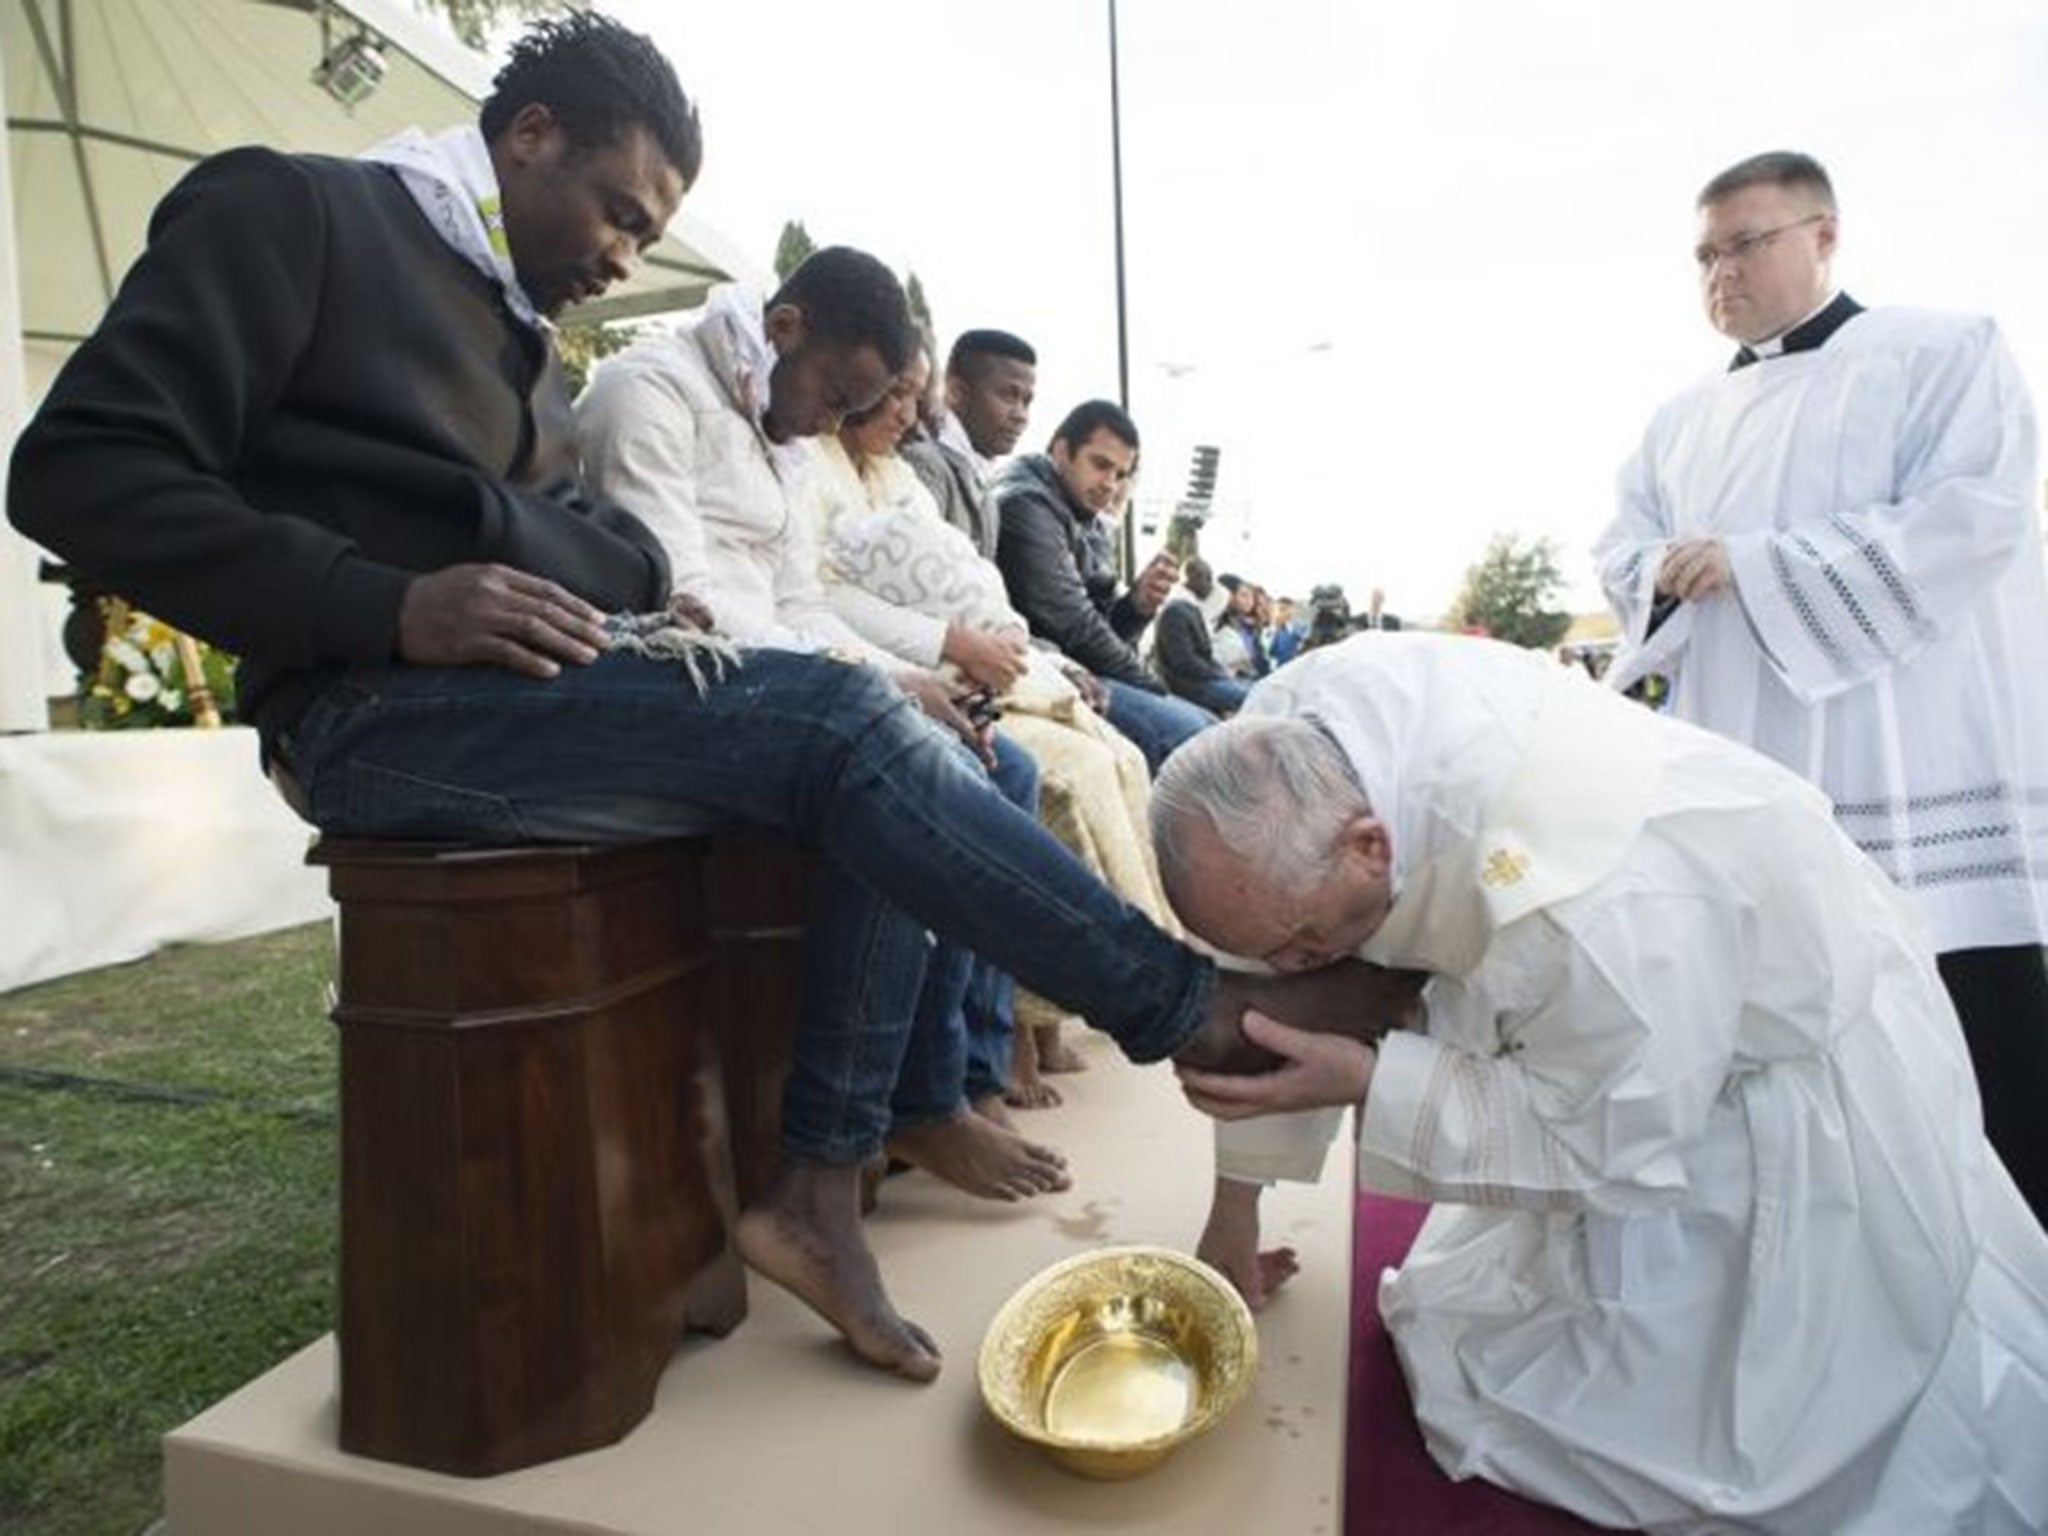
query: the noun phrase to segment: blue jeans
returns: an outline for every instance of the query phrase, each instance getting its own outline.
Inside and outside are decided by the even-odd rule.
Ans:
[[[1242,705],[1252,686],[1249,682],[1233,677],[1219,677],[1204,680],[1188,685],[1183,696],[1199,707],[1218,716],[1233,715]]]
[[[1003,1092],[1015,1024],[1009,979],[956,940],[941,938],[930,953],[912,1027],[891,1098],[891,1123],[899,1127],[942,1119],[963,1109],[969,1102]],[[1039,771],[1029,754],[998,732],[994,739],[996,762],[986,775],[1005,800],[1035,818],[1038,812]],[[861,986],[860,977],[847,978],[854,987]]]
[[[1203,729],[1216,723],[1216,717],[1194,704],[1114,679],[1099,678],[1109,695],[1108,721],[1139,748],[1155,777],[1173,750]]]
[[[827,866],[818,901],[841,939],[827,963],[807,965],[806,1001],[785,1108],[785,1144],[794,1155],[833,1164],[867,1157],[880,1145],[929,950],[924,929],[951,937],[1113,1036],[1132,1061],[1159,1061],[1194,1033],[1215,983],[1213,968],[1121,901],[955,754],[947,739],[875,671],[819,657],[755,650],[736,671],[697,694],[677,664],[613,654],[544,682],[495,668],[351,667],[317,697],[272,746],[306,793],[313,822],[330,835],[486,842],[619,841],[701,833],[727,822],[791,829]]]

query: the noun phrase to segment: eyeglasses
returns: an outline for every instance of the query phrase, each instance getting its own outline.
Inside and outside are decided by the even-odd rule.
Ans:
[[[1694,257],[1701,274],[1707,274],[1719,263],[1744,261],[1767,247],[1776,237],[1794,229],[1819,222],[1830,216],[1822,211],[1773,228],[1741,236],[1721,245],[1703,243],[1695,248]]]

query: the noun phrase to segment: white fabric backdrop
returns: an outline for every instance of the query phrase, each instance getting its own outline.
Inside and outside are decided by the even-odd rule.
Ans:
[[[312,831],[290,813],[258,771],[256,735],[246,728],[49,733],[0,739],[0,991],[90,968],[136,959],[169,942],[225,940],[310,921],[332,913],[324,872],[303,865]]]

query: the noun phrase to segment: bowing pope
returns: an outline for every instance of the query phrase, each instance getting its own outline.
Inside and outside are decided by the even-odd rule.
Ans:
[[[1182,1072],[1188,1097],[1219,1120],[1217,1200],[1201,1248],[1259,1305],[1292,1272],[1291,1254],[1258,1250],[1257,1196],[1265,1181],[1316,1178],[1345,1107],[1355,1107],[1357,1177],[1369,1188],[1435,1202],[1411,1253],[1378,1289],[1430,1453],[1452,1477],[1481,1477],[1602,1524],[1662,1532],[2013,1533],[2048,1530],[2048,1241],[1986,1141],[1969,1059],[1918,918],[1883,873],[1839,831],[1820,792],[1752,750],[1641,709],[1539,656],[1468,637],[1374,635],[1306,656],[1255,689],[1242,716],[1182,747],[1156,785],[1153,819],[1168,896],[1189,928],[1222,951],[1284,971],[1348,957],[1429,973],[1418,1023],[1369,1043],[1245,1019],[1276,1065],[1258,1076]]]

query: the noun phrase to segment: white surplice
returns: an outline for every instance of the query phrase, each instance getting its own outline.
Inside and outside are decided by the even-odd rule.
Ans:
[[[1396,899],[1362,958],[1430,971],[1426,1031],[1386,1039],[1359,1119],[1358,1176],[1370,1188],[1439,1202],[1402,1267],[1384,1276],[1379,1296],[1432,1456],[1454,1476],[1480,1476],[1603,1523],[1665,1532],[2033,1532],[2048,1528],[2048,1241],[1987,1144],[1962,1036],[1913,913],[1879,869],[1841,835],[1814,789],[1760,755],[1642,709],[1543,659],[1477,639],[1383,634],[1304,656],[1254,690],[1245,712],[1314,718],[1344,749],[1393,841]],[[1219,1135],[1219,1172],[1242,1177],[1315,1177],[1333,1119],[1329,1114],[1250,1122]]]
[[[1602,581],[1630,642],[1608,677],[1618,688],[1651,671],[1672,679],[1671,713],[1756,747],[1826,790],[1847,833],[1918,901],[1938,952],[2048,941],[2048,601],[2037,515],[2036,427],[2026,388],[1989,318],[1881,308],[1854,315],[1821,346],[1706,378],[1660,410],[1619,480],[1619,514],[1594,549]],[[1672,541],[1711,536],[1727,543],[1735,590],[1682,604],[1653,636],[1648,633],[1657,570]]]

